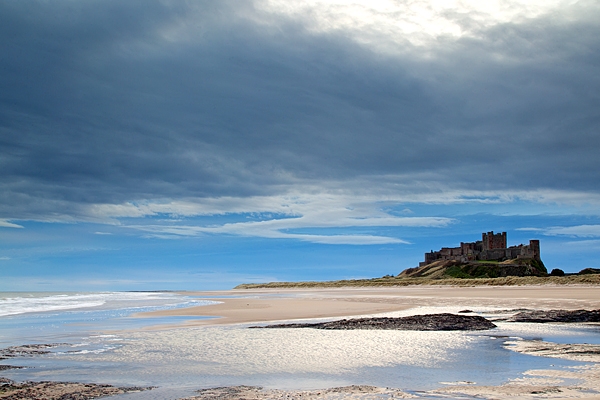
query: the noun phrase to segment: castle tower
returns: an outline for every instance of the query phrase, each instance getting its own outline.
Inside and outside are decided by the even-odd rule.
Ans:
[[[487,233],[482,233],[482,250],[485,251],[497,249],[507,249],[507,239],[506,232],[496,234],[492,231]]]
[[[540,245],[539,240],[530,240],[529,249],[533,258],[537,260],[541,260],[540,247]]]

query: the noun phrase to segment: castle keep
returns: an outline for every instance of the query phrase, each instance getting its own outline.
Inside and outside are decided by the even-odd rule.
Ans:
[[[487,233],[482,233],[482,240],[469,243],[465,243],[461,242],[460,247],[447,248],[447,247],[442,248],[438,251],[432,251],[425,254],[424,262],[419,263],[419,266],[423,266],[439,260],[454,260],[464,262],[479,260],[488,261],[501,261],[520,258],[541,260],[539,240],[530,240],[528,245],[521,244],[517,246],[507,247],[507,237],[506,232],[496,234],[492,231]]]

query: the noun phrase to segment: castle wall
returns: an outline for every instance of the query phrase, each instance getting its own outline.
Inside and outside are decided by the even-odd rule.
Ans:
[[[518,258],[532,258],[537,260],[541,260],[540,253],[540,249],[539,240],[530,240],[530,244],[526,246],[521,246],[520,253],[517,257]]]
[[[506,257],[507,259],[511,259],[518,258],[522,253],[522,245],[518,245],[520,246],[510,246],[512,247],[506,249]]]
[[[437,260],[440,259],[440,253],[438,252],[433,252],[433,251],[429,253],[425,253],[425,263],[427,263],[428,264]]]
[[[495,249],[493,250],[482,251],[477,259],[481,260],[500,260],[505,258],[506,256],[506,249]]]
[[[473,254],[478,251],[481,251],[481,247],[480,242],[471,243],[467,243],[461,242],[461,247],[460,245],[462,255],[466,255]]]
[[[444,247],[439,252],[440,256],[444,259],[451,259],[446,257],[454,257],[463,255],[461,247],[450,248]]]

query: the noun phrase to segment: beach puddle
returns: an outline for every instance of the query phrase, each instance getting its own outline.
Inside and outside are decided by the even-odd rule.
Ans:
[[[523,333],[511,326],[481,333],[464,332],[356,331],[328,331],[309,329],[256,330],[243,327],[204,327],[98,336],[88,338],[97,342],[83,342],[34,359],[24,360],[29,369],[8,371],[7,378],[69,380],[110,383],[114,385],[154,386],[187,392],[195,389],[219,386],[249,385],[275,389],[306,390],[355,384],[397,388],[407,391],[422,392],[446,386],[470,384],[483,385],[498,385],[522,377],[527,370],[562,369],[583,364],[578,362],[525,355],[507,349],[504,344],[520,333],[525,337],[533,331],[525,328]],[[151,398],[159,392],[125,395],[134,398]],[[585,337],[578,326],[573,333],[578,338]],[[557,335],[568,336],[568,330],[563,329]]]

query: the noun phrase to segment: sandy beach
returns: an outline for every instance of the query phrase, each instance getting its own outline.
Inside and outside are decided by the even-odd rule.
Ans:
[[[185,325],[215,325],[318,318],[343,317],[406,310],[422,306],[433,307],[437,306],[492,307],[542,309],[600,309],[600,288],[596,286],[513,286],[491,287],[415,287],[381,288],[302,289],[262,289],[236,290],[217,292],[186,292],[187,295],[208,296],[222,303],[213,305],[137,314],[141,317],[154,316],[212,316],[218,318],[190,322]],[[244,296],[244,298],[232,298],[227,296]]]

